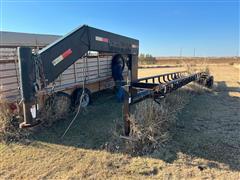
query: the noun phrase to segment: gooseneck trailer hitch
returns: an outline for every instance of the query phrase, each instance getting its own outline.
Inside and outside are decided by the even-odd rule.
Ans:
[[[36,54],[32,54],[31,48],[23,47],[18,48],[18,52],[20,73],[20,86],[23,105],[23,110],[24,122],[20,124],[20,128],[31,127],[39,123],[31,114],[30,109],[35,103],[39,91],[44,89],[48,85],[56,80],[58,76],[79,59],[85,55],[89,51],[97,51],[103,53],[109,53],[115,56],[125,56],[132,61],[128,65],[137,64],[137,60],[139,48],[139,41],[135,39],[98,29],[84,25],[83,25],[60,39],[41,50]],[[136,75],[132,74],[131,77],[137,77]],[[137,68],[136,70],[131,73],[137,73]]]

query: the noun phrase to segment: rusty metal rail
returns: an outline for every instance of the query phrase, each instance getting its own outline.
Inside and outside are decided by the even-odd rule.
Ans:
[[[162,84],[163,82],[167,82],[172,80],[177,79],[181,77],[182,77],[188,73],[185,71],[178,71],[180,72],[176,72],[170,73],[162,74],[154,76],[147,77],[141,78],[134,82],[140,82],[145,81],[147,84],[151,79],[153,84],[154,83],[155,83],[157,79],[157,82]]]
[[[130,131],[130,123],[129,119],[130,105],[137,103],[147,98],[151,98],[160,105],[160,100],[166,96],[166,94],[170,93],[175,90],[184,86],[194,81],[200,84],[209,88],[211,88],[213,84],[213,77],[208,74],[204,72],[197,73],[190,75],[185,71],[179,71],[181,72],[177,72],[157,75],[138,79],[137,81],[132,82],[129,86],[125,88],[125,99],[123,105],[123,109],[125,129],[125,135],[129,135]]]

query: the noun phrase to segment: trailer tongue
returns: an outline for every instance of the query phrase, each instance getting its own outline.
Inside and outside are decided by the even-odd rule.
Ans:
[[[112,62],[118,57],[125,59],[128,70],[127,83],[123,82],[122,83],[125,87],[125,99],[123,104],[123,108],[125,127],[125,134],[128,135],[130,130],[129,117],[129,108],[131,104],[138,102],[146,98],[152,97],[155,101],[159,103],[159,98],[163,97],[168,93],[181,87],[193,81],[195,81],[208,87],[211,87],[213,83],[213,77],[204,72],[191,75],[187,75],[186,72],[179,72],[137,79],[137,71],[139,46],[139,42],[138,40],[101,30],[84,25],[58,40],[35,54],[32,54],[31,48],[23,47],[18,48],[18,52],[20,73],[20,86],[23,103],[23,108],[24,122],[20,124],[20,128],[31,127],[36,125],[41,122],[37,118],[33,118],[31,114],[30,109],[36,102],[39,91],[44,89],[51,83],[55,81],[58,76],[62,73],[70,66],[89,51],[97,51],[103,53],[110,53],[114,55],[112,61]]]

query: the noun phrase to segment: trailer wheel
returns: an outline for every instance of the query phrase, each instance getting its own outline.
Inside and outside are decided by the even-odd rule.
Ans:
[[[206,82],[205,86],[209,88],[212,88],[213,86],[214,80],[213,76],[209,76],[206,80]]]
[[[92,99],[91,98],[91,94],[90,90],[86,88],[84,90],[84,94],[83,91],[83,90],[84,89],[80,88],[75,90],[74,91],[71,96],[72,106],[74,108],[78,107],[80,102],[80,99],[82,95],[83,94],[82,102],[81,103],[81,107],[86,107],[90,104]]]
[[[55,122],[58,120],[63,119],[70,111],[71,103],[71,99],[69,94],[62,92],[57,92],[52,95],[45,101],[45,105],[44,110],[42,115],[45,120],[43,124],[44,126],[49,127]]]

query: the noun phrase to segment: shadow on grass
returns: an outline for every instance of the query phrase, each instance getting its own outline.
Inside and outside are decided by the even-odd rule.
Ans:
[[[112,135],[111,133],[111,129],[114,128],[115,121],[121,117],[121,103],[117,103],[114,96],[113,92],[109,91],[105,91],[101,93],[97,93],[93,95],[93,101],[91,105],[81,111],[77,118],[72,125],[69,130],[63,138],[61,137],[67,128],[73,118],[74,114],[66,120],[61,120],[53,124],[53,126],[49,128],[42,128],[37,131],[39,132],[34,133],[33,138],[37,140],[52,143],[60,144],[77,147],[93,149],[99,149],[99,147],[110,139]]]
[[[150,154],[150,157],[163,160],[169,163],[171,163],[178,158],[178,153],[181,152],[188,155],[192,158],[201,158],[221,163],[228,165],[231,170],[238,171],[240,170],[240,138],[239,134],[240,130],[239,117],[239,97],[232,97],[228,95],[228,91],[235,91],[239,92],[239,88],[235,87],[227,87],[224,82],[218,82],[216,87],[217,93],[206,93],[195,96],[192,100],[181,112],[178,117],[177,127],[173,133],[173,139],[161,150],[156,153]],[[99,93],[94,95],[93,102],[91,106],[90,106],[81,113],[63,139],[60,138],[71,121],[72,117],[67,120],[55,123],[51,128],[46,129],[46,128],[34,134],[31,138],[35,140],[44,142],[89,149],[101,150],[103,145],[111,139],[112,133],[116,120],[121,120],[121,103],[117,103],[113,93],[106,90],[104,93]],[[218,164],[211,162],[208,167],[218,168]]]

